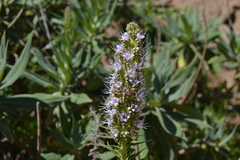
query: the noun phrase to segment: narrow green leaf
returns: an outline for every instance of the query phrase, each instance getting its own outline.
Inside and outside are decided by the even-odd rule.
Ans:
[[[224,126],[225,128],[224,124],[225,118],[221,118],[218,122],[217,125],[218,123],[217,131],[215,135],[215,139],[222,139],[222,138],[224,134]]]
[[[135,159],[142,151],[146,149],[147,148],[140,150],[139,152],[135,153],[128,157],[129,160],[135,160]]]
[[[32,71],[26,70],[23,72],[23,76],[24,76],[28,79],[37,83],[45,87],[50,87],[56,89],[58,89],[59,84],[58,86],[58,84],[54,84],[49,81],[49,80],[44,78],[41,76],[31,72]]]
[[[10,130],[8,123],[5,119],[5,118],[0,115],[0,131],[9,141],[13,142],[14,140],[13,136]]]
[[[51,152],[49,153],[41,153],[41,157],[42,157],[47,160],[60,160],[62,156],[61,155],[56,153]]]
[[[185,135],[180,124],[174,120],[168,115],[165,112],[163,108],[155,108],[156,114],[158,118],[159,122],[165,131],[170,134],[177,137],[185,139]]]
[[[161,105],[161,103],[157,101],[153,100],[149,100],[148,102],[151,107],[160,107]]]
[[[105,152],[103,153],[98,155],[97,157],[102,160],[108,160],[113,158],[116,156],[110,151]]]
[[[75,155],[73,155],[67,154],[63,156],[60,160],[74,160],[75,159]]]
[[[175,145],[175,142],[173,141],[173,137],[168,135],[164,130],[160,124],[158,123],[159,124],[155,125],[157,130],[158,135],[158,139],[155,140],[158,142],[159,142],[159,147],[161,147],[161,150],[164,155],[164,156],[166,159],[167,160],[173,160],[175,156],[174,153],[174,149],[173,149]]]
[[[70,122],[68,120],[67,116],[64,112],[61,106],[60,108],[59,106],[60,110],[60,121],[62,132],[63,133],[65,137],[69,139],[70,135],[71,127]]]
[[[222,138],[222,139],[218,145],[220,147],[226,144],[234,135],[238,126],[236,125],[231,133],[232,134],[230,134],[226,137]]]
[[[37,48],[33,48],[33,50],[32,48],[33,54],[37,60],[38,63],[42,68],[43,69],[51,76],[55,79],[57,80],[61,79],[58,77],[58,73],[55,70],[53,66],[45,57]]]
[[[165,86],[166,88],[170,88],[176,86],[180,84],[189,76],[192,71],[193,73],[193,69],[197,58],[196,59],[196,55],[195,57],[190,63],[190,64],[185,67],[184,67],[180,69],[175,73],[174,74],[169,81]]]
[[[224,64],[223,65],[223,66],[229,69],[233,69],[239,67],[240,65],[238,62],[230,62],[232,63]]]
[[[99,145],[107,149],[113,153],[116,157],[120,158],[121,157],[120,153],[116,150],[116,148],[120,149],[119,146],[113,145]]]
[[[43,107],[48,107],[48,104],[44,103],[44,102],[37,99],[38,98],[28,97],[15,97],[14,96],[10,97],[0,98],[0,105],[7,107],[15,108],[20,109],[34,109],[36,108],[36,104],[39,100],[40,103],[40,106]]]
[[[119,1],[113,1],[113,3],[112,3],[110,11],[109,10],[108,8],[104,10],[107,11],[106,17],[103,18],[103,21],[100,26],[101,27],[100,30],[101,31],[107,27],[110,23],[114,13],[115,9],[117,5],[117,2]],[[108,5],[107,7],[109,7]]]
[[[22,97],[29,98],[33,98],[38,99],[48,104],[49,105],[50,105],[64,101],[70,98],[68,97],[70,96],[65,96],[50,94],[41,93],[37,93],[35,94],[21,94],[12,96],[12,98],[24,98]]]
[[[145,132],[144,129],[141,128],[138,135],[139,136],[138,141],[143,143],[137,145],[139,146],[139,148],[138,146],[139,150],[141,150],[140,157],[140,159],[144,159],[148,154],[149,150],[147,144],[145,136]]]
[[[87,103],[91,103],[92,101],[92,99],[88,97],[89,96],[84,93],[76,94],[78,93],[71,93],[70,98],[71,96],[70,101],[73,103],[80,104]]]
[[[192,32],[192,28],[188,22],[184,14],[183,16],[182,14],[181,18],[183,22],[185,31],[186,35],[187,33],[188,39],[189,40],[191,40],[193,33]]]
[[[180,32],[175,19],[173,19],[170,13],[168,12],[170,11],[165,10],[164,13],[164,15],[170,27],[171,26],[173,29],[173,33],[171,34],[176,34],[177,36],[177,32]]]
[[[223,62],[227,60],[226,57],[220,55],[216,55],[218,56],[215,56],[211,58],[208,60],[208,64],[210,64],[218,62]]]
[[[202,126],[208,128],[213,129],[213,127],[201,120],[193,118],[184,118],[185,121],[190,122],[199,126]]]
[[[6,45],[5,40],[5,36],[6,38],[5,33],[4,31],[2,38],[1,37],[0,52],[0,81],[1,81],[4,74],[5,65],[6,65],[7,54],[8,42]]]
[[[179,112],[181,112],[188,115],[190,117],[195,118],[201,120],[202,120],[202,116],[200,112],[199,114],[199,111],[196,109],[190,106],[186,105],[181,105],[173,103],[165,103],[167,104],[163,104],[168,107],[169,107],[173,110],[175,110]]]
[[[30,37],[28,40],[28,41],[25,46],[19,58],[16,63],[15,63],[13,67],[8,73],[1,83],[0,90],[12,84],[13,83],[20,77],[26,66],[27,65],[30,54],[30,50],[32,41],[32,33]]]
[[[60,133],[56,130],[54,130],[50,128],[49,129],[52,133],[56,139],[58,141],[64,145],[65,145],[65,147],[73,148],[73,145],[67,140],[69,139],[67,139]]]
[[[194,71],[191,76],[176,90],[173,94],[169,95],[168,100],[170,102],[171,102],[180,98],[186,93],[189,87],[189,85],[191,82],[195,74]]]

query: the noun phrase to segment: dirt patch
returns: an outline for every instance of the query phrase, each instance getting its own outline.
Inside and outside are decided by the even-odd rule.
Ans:
[[[194,9],[198,11],[200,14],[201,16],[204,11],[204,13],[207,21],[209,21],[217,15],[219,15],[225,17],[225,20],[229,19],[229,17],[232,17],[234,20],[233,24],[233,28],[237,34],[240,34],[240,1],[238,0],[171,0],[167,1],[165,0],[161,0],[158,2],[164,3],[168,3],[171,7],[179,9],[183,9],[185,7],[189,5],[192,5]]]

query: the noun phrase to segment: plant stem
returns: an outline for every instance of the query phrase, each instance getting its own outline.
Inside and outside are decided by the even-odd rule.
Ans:
[[[121,156],[121,160],[126,160],[127,156],[127,141],[122,141],[121,144],[121,151],[120,149]]]
[[[40,160],[41,160],[41,144],[42,138],[41,123],[41,113],[40,108],[40,104],[39,100],[36,104],[37,118],[37,159]]]

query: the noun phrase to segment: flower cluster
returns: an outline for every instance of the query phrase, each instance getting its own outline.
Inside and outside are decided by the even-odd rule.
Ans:
[[[140,30],[138,25],[134,22],[130,22],[126,27],[126,31],[121,36],[120,41],[121,43],[112,48],[116,51],[115,52],[114,61],[111,67],[114,71],[109,78],[109,85],[108,92],[110,95],[109,99],[105,101],[104,107],[106,114],[106,120],[105,122],[108,126],[110,130],[109,133],[113,136],[116,141],[121,141],[126,138],[129,138],[133,136],[136,136],[140,128],[144,127],[144,122],[140,118],[140,114],[145,104],[144,98],[145,94],[145,90],[144,86],[142,68],[143,70],[146,53],[142,47],[142,41],[145,37]]]

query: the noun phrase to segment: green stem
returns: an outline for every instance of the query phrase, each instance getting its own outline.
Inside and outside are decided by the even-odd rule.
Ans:
[[[127,141],[122,141],[121,144],[121,151],[120,149],[121,156],[121,160],[126,160],[127,158]]]

